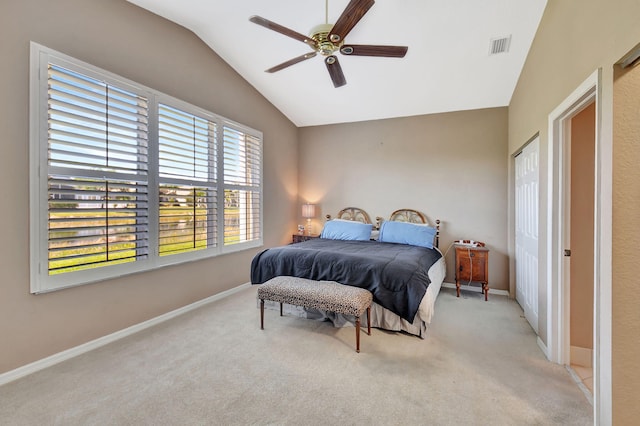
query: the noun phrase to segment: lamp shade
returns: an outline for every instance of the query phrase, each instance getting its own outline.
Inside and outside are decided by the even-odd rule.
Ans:
[[[315,217],[315,207],[317,207],[313,204],[303,204],[302,207],[302,217],[307,218],[311,218]]]

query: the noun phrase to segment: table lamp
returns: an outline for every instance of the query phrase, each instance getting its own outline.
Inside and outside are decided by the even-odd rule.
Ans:
[[[302,205],[302,217],[306,218],[307,220],[307,224],[306,228],[307,232],[307,235],[311,235],[312,227],[311,222],[311,218],[315,217],[315,209],[316,205],[307,203]]]

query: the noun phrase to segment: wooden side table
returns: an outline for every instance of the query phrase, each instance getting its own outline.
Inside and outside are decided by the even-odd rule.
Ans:
[[[292,243],[297,243],[305,241],[312,239],[319,238],[319,235],[313,235],[315,234],[310,235],[304,234],[305,235],[296,234],[292,234]]]
[[[469,283],[474,282],[478,282],[482,284],[482,292],[487,302],[489,289],[488,282],[488,267],[489,249],[485,248],[483,243],[478,243],[482,245],[476,247],[459,244],[455,244],[455,258],[456,264],[455,268],[456,276],[456,285],[457,297],[460,297],[460,284],[465,282]]]

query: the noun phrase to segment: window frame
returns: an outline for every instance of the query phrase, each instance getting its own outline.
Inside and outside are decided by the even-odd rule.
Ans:
[[[152,270],[159,268],[236,252],[262,246],[264,237],[264,210],[263,206],[264,192],[264,141],[262,132],[223,117],[184,101],[132,81],[31,41],[30,50],[30,109],[29,114],[30,124],[29,151],[30,283],[31,293],[38,294]],[[147,175],[148,199],[148,222],[149,253],[146,259],[113,265],[96,266],[88,269],[49,275],[48,217],[48,155],[49,151],[48,128],[48,64],[56,65],[146,97],[148,104],[148,171]],[[159,251],[160,184],[159,153],[159,109],[160,103],[215,123],[216,134],[215,199],[215,246],[206,248],[160,256]],[[259,229],[257,238],[224,246],[224,155],[223,130],[226,126],[259,140],[259,182],[257,188],[259,200]],[[193,179],[193,185],[203,184],[201,180]]]

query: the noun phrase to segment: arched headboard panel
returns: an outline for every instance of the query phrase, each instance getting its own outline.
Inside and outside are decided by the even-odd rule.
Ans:
[[[390,216],[390,221],[396,221],[425,224],[428,225],[428,221],[425,215],[417,210],[411,209],[400,209],[393,212]]]
[[[370,218],[366,211],[356,207],[348,207],[339,211],[335,218],[335,219],[350,220],[356,221],[368,224],[372,223]],[[329,220],[334,219],[331,215],[327,214],[325,219]]]

